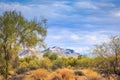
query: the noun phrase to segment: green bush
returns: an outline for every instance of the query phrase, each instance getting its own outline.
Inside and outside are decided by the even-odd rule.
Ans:
[[[49,57],[50,60],[56,60],[58,57],[59,56],[55,53],[52,53]]]
[[[62,68],[66,66],[66,61],[65,61],[61,58],[56,59],[53,63],[52,68],[54,71],[55,69]]]
[[[39,65],[39,68],[50,69],[52,65],[52,64],[51,60],[47,58],[44,58],[38,61]]]

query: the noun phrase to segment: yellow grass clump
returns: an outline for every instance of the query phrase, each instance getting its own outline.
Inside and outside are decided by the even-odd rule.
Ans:
[[[82,72],[84,73],[88,80],[103,80],[105,79],[101,77],[100,74],[97,73],[97,72],[90,69],[83,69]]]
[[[5,80],[3,76],[1,74],[0,76],[0,80]]]
[[[27,76],[22,79],[24,80],[35,80],[33,77]]]
[[[34,78],[36,80],[46,80],[46,79],[48,76],[49,72],[45,69],[37,69],[39,70],[34,70],[30,72],[32,74],[32,78]]]
[[[52,74],[48,76],[50,77],[46,80],[74,80],[74,75],[73,70],[68,69],[64,68],[65,69],[59,69],[52,73],[50,73]]]
[[[10,75],[14,75],[15,73],[15,72],[11,70],[12,71],[8,71],[9,76]]]

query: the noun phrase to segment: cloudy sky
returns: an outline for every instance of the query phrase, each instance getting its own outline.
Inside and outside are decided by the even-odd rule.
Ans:
[[[96,44],[98,44],[104,41],[107,41],[110,36],[115,35],[119,35],[120,33],[120,1],[118,0],[0,0],[0,14],[3,14],[4,11],[9,10],[13,10],[20,11],[23,15],[23,16],[29,20],[34,18],[35,16],[38,20],[42,17],[43,18],[45,18],[49,21],[47,22],[48,32],[47,37],[45,41],[48,46],[50,47],[54,46],[58,46],[64,48],[68,48],[73,49],[83,54],[85,53]]]

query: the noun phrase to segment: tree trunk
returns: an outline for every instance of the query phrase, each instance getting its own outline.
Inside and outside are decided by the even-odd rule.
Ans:
[[[5,56],[5,79],[7,80],[8,78],[8,55],[7,51],[6,46],[4,46]]]
[[[117,73],[118,61],[118,54],[116,50],[115,52],[115,59],[114,70],[114,74],[118,74]]]

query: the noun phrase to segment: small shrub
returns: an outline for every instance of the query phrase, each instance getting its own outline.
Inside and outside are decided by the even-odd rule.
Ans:
[[[56,73],[57,72],[53,72],[49,77],[48,80],[62,80],[62,76],[61,75]]]
[[[50,75],[48,80],[74,80],[74,75],[73,71],[65,68],[63,69],[59,69],[54,72]]]
[[[34,79],[37,80],[45,80],[48,76],[49,72],[47,70],[43,69],[37,69],[39,70],[35,70],[31,71],[31,73]]]
[[[41,59],[39,62],[39,66],[40,68],[49,69],[51,68],[52,64],[51,60],[47,58],[43,58],[45,59]]]
[[[62,58],[58,58],[60,59],[56,59],[53,63],[52,68],[52,70],[56,70],[56,69],[65,67],[66,65],[66,60],[65,62]]]
[[[26,68],[22,67],[24,68],[20,68],[15,72],[18,74],[22,74],[30,70],[28,69],[30,68]]]
[[[92,70],[88,69],[83,69],[82,71],[88,79],[89,80],[101,80],[101,76],[96,72]]]
[[[49,58],[51,60],[56,60],[58,57],[59,56],[55,53],[54,53],[50,55]]]
[[[76,75],[80,76],[84,76],[84,73],[83,72],[79,70],[75,70],[74,73]]]

